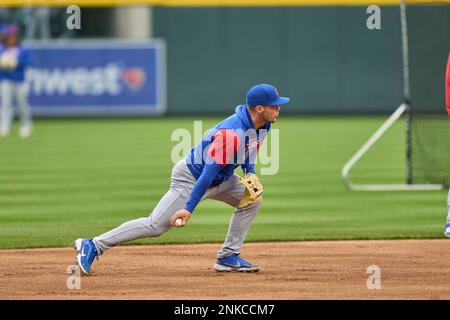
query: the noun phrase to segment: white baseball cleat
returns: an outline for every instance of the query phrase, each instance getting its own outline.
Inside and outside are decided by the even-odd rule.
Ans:
[[[446,223],[445,230],[445,236],[450,238],[450,223],[448,223],[447,225]]]
[[[31,134],[31,128],[29,127],[23,127],[19,129],[21,130],[20,131],[19,133],[20,137],[25,138],[30,136]]]
[[[10,133],[8,129],[2,129],[4,128],[0,129],[0,135],[1,137],[5,137],[9,135],[9,133]]]

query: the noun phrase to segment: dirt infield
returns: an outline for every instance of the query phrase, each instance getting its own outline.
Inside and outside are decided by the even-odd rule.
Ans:
[[[334,241],[267,243],[251,243],[244,245],[242,256],[261,265],[262,271],[254,274],[218,273],[213,272],[213,265],[219,244],[126,246],[114,248],[94,263],[92,276],[80,278],[80,289],[67,289],[67,280],[70,275],[66,273],[68,266],[73,264],[75,251],[71,248],[13,250],[0,250],[0,299],[215,299],[450,299],[450,240],[399,240],[381,241]],[[367,286],[367,268],[372,265],[380,266],[381,273],[381,288],[369,290]],[[73,280],[68,283],[77,284]]]

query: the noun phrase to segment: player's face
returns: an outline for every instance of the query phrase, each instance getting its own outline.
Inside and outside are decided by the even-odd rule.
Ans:
[[[265,120],[266,121],[272,123],[276,122],[278,118],[280,110],[280,108],[277,104],[276,106],[264,106],[263,116]]]

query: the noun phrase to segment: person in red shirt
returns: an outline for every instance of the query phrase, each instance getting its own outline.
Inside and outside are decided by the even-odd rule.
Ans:
[[[450,117],[450,51],[449,53],[446,71],[446,106],[447,112]],[[449,191],[447,203],[448,207],[447,223],[445,227],[445,236],[450,238],[450,188]]]
[[[449,53],[447,65],[446,72],[446,106],[447,112],[449,115],[450,117],[450,51]]]

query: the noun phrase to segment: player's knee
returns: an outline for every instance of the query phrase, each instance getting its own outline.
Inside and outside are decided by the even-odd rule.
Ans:
[[[258,207],[262,206],[263,202],[263,197],[261,196],[260,195],[257,199],[256,204]]]
[[[168,229],[169,228],[166,228],[153,221],[148,221],[146,228],[146,237],[158,237],[165,233]]]
[[[256,204],[257,202],[258,208],[262,206],[263,202],[263,198],[264,197],[260,196],[257,201]]]

